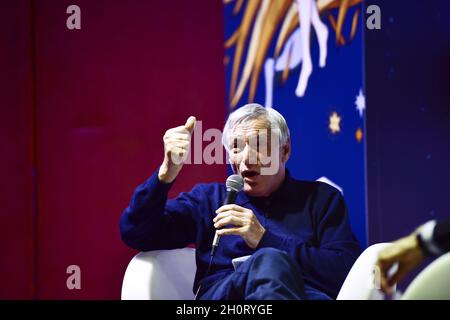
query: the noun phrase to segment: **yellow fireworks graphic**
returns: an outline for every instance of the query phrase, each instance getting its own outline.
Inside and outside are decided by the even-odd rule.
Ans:
[[[236,108],[250,80],[248,102],[253,102],[260,74],[271,43],[277,29],[281,25],[275,48],[274,59],[278,58],[286,42],[291,35],[300,25],[298,1],[292,0],[247,0],[240,25],[225,43],[225,48],[231,48],[235,46],[235,50],[232,65],[232,71],[230,87],[230,109]],[[357,29],[359,13],[359,9],[355,11],[353,15],[350,35],[346,40],[342,33],[343,25],[348,12],[349,8],[360,4],[363,0],[310,0],[316,8],[319,14],[327,16],[336,36],[336,44],[340,46],[344,45],[353,39]],[[244,6],[244,0],[223,0],[226,5],[235,1],[233,15],[238,14]],[[282,76],[283,83],[288,78],[290,53]],[[246,59],[238,83],[238,77],[241,67],[241,62],[248,41],[248,46]],[[338,8],[336,20],[331,10]]]

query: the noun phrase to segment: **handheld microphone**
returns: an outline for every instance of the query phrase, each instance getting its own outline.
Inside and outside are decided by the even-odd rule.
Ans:
[[[232,204],[236,201],[237,193],[243,189],[244,183],[243,179],[240,175],[234,174],[227,178],[226,183],[226,187],[227,193],[224,205],[228,204]],[[206,273],[203,279],[209,275],[214,257],[218,247],[220,239],[220,235],[218,235],[216,231],[211,250],[210,261],[207,268]],[[198,295],[201,289],[203,280],[201,280],[197,289],[195,296],[195,300],[198,300]]]
[[[235,202],[237,196],[237,193],[242,190],[244,186],[244,182],[242,177],[240,175],[234,174],[230,176],[229,176],[226,181],[226,187],[227,193],[224,205],[236,203]],[[216,251],[219,244],[220,238],[221,236],[216,231],[212,246],[211,252],[211,256],[214,256]]]

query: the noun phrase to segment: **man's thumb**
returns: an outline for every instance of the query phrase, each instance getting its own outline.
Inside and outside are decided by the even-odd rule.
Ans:
[[[196,118],[194,116],[190,116],[187,120],[185,124],[185,127],[191,134],[193,130],[194,130],[196,122]]]

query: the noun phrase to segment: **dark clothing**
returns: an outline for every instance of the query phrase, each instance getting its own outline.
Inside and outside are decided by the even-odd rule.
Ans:
[[[318,294],[323,293],[332,298],[336,297],[347,274],[360,253],[360,247],[351,230],[343,197],[339,191],[325,183],[294,180],[287,171],[286,177],[279,189],[268,197],[256,198],[248,196],[243,192],[238,193],[236,204],[251,209],[266,231],[256,250],[249,248],[241,237],[233,235],[222,237],[209,276],[203,279],[209,262],[211,247],[215,232],[213,220],[216,211],[223,203],[227,192],[223,183],[197,184],[190,192],[180,194],[176,199],[167,200],[167,194],[172,184],[164,184],[159,181],[157,171],[146,182],[137,187],[130,204],[121,217],[120,228],[122,239],[128,246],[141,251],[181,248],[195,242],[196,254],[197,271],[194,283],[194,293],[201,279],[205,288],[235,272],[230,261],[234,258],[253,254],[264,248],[273,248],[283,251],[298,264],[305,286]]]
[[[298,264],[286,252],[272,248],[261,248],[237,268],[235,272],[230,273],[223,278],[219,279],[208,287],[202,286],[201,290],[199,294],[200,300],[259,300],[301,300],[305,299],[326,300],[330,300],[330,297],[304,284],[303,276]]]
[[[446,219],[446,220],[437,221],[434,229],[433,236],[433,241],[444,253],[450,251],[450,219]]]

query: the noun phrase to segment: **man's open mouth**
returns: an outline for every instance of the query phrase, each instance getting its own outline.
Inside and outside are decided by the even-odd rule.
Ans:
[[[248,170],[242,172],[242,177],[247,178],[255,177],[255,176],[259,175],[259,173],[255,171],[246,171]]]

